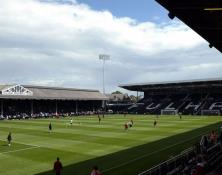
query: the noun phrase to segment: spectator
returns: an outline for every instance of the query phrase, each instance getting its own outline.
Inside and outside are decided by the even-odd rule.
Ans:
[[[90,175],[102,175],[98,168],[98,166],[94,166]]]
[[[62,168],[63,169],[62,163],[60,161],[58,156],[57,159],[54,163],[54,168],[53,168],[55,172],[56,175],[60,175],[61,173]]]
[[[210,135],[210,140],[212,144],[215,144],[217,140],[217,138],[216,133],[213,129]]]
[[[206,173],[205,172],[205,168],[204,163],[201,157],[198,157],[197,160],[197,164],[195,169],[192,173],[192,175],[205,175]]]

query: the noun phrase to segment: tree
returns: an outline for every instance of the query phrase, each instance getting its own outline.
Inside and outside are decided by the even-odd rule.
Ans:
[[[131,102],[135,103],[136,101],[137,103],[137,97],[133,95],[130,96]]]
[[[116,92],[112,92],[111,94],[122,94],[122,92],[118,91],[114,91]]]

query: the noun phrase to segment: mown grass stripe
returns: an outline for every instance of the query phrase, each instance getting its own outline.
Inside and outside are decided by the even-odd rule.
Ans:
[[[117,165],[120,165],[124,158],[128,156],[127,160],[136,158],[138,153],[138,157],[162,149],[181,140],[175,139],[169,143],[166,141],[161,141],[169,137],[186,132],[193,132],[193,129],[198,128],[221,121],[221,117],[202,117],[185,117],[181,120],[177,117],[159,117],[157,120],[155,116],[142,116],[127,115],[127,117],[123,117],[123,115],[116,115],[112,116],[105,116],[99,125],[97,116],[85,117],[74,117],[73,120],[74,124],[70,127],[69,123],[71,118],[53,119],[19,120],[0,121],[0,135],[5,141],[3,144],[6,144],[6,139],[5,139],[9,131],[12,131],[13,141],[33,145],[39,145],[40,149],[33,149],[16,152],[5,157],[1,165],[7,168],[9,163],[14,168],[7,170],[7,175],[12,175],[16,174],[20,175],[24,174],[24,169],[15,172],[20,167],[15,163],[19,161],[24,161],[27,167],[26,174],[36,174],[37,172],[44,171],[51,169],[53,162],[58,155],[66,166],[63,173],[65,175],[76,173],[74,174],[77,175],[89,174],[90,168],[94,165],[90,163],[99,157],[122,152],[125,150],[131,149],[135,150],[136,155],[121,154],[120,157],[116,156],[114,160],[104,161],[98,163],[102,170],[108,169]],[[145,144],[151,144],[160,140],[161,145],[156,144],[148,149],[140,150],[136,150],[138,146]],[[131,119],[134,120],[135,125],[127,131],[124,130],[123,124]],[[119,168],[105,173],[115,175],[123,174],[125,173],[120,173]],[[53,125],[53,129],[52,133],[48,133],[48,125],[50,121]],[[153,121],[158,120],[157,128],[153,128]],[[0,141],[0,149],[5,150]],[[129,169],[130,163],[129,165],[123,166],[123,168],[128,167]],[[19,150],[23,145],[18,145]],[[168,152],[168,150],[164,150],[161,152]],[[74,168],[77,164],[79,168]],[[128,172],[124,174],[131,175]]]

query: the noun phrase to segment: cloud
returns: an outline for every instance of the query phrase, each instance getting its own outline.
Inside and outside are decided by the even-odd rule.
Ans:
[[[102,64],[98,58],[98,54],[105,53],[111,55],[111,60],[106,62],[106,86],[108,91],[112,91],[116,89],[119,84],[141,82],[183,79],[200,78],[221,76],[220,70],[221,68],[219,52],[214,49],[210,50],[207,46],[207,42],[183,24],[177,21],[173,21],[169,23],[140,22],[135,19],[124,17],[117,17],[108,11],[95,11],[85,4],[81,4],[74,0],[8,0],[1,2],[0,19],[0,83],[38,84],[56,86],[67,86],[79,88],[89,88],[102,89]]]

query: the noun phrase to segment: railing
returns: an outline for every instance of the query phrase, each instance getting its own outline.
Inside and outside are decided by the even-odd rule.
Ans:
[[[182,152],[178,155],[163,162],[158,165],[151,168],[141,173],[137,174],[138,175],[166,175],[181,174],[184,170],[187,165],[187,161],[193,158],[194,156],[198,151],[196,147],[192,147]],[[211,147],[207,149],[207,152],[209,160],[208,165],[208,170],[206,171],[210,171],[217,165],[222,161],[222,150],[221,143],[218,143],[211,146]],[[188,165],[191,166],[195,166],[195,161],[194,164]]]
[[[192,147],[182,152],[178,155],[171,158],[166,161],[163,162],[158,165],[151,168],[143,172],[138,174],[139,175],[160,175],[173,174],[174,171],[179,171],[182,167],[180,166],[184,160],[184,157],[188,157],[190,154],[194,153],[195,149],[195,148]]]

